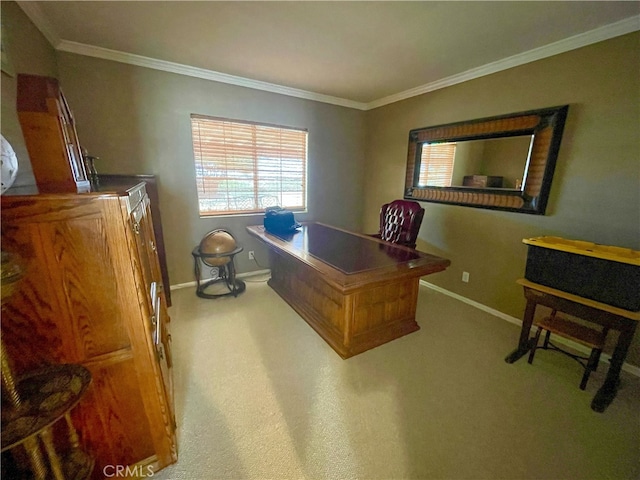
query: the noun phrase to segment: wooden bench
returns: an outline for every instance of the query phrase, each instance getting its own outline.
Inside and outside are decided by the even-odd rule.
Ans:
[[[589,378],[592,371],[596,371],[605,342],[608,331],[606,327],[601,330],[594,329],[557,315],[557,311],[553,310],[550,316],[546,317],[534,322],[537,329],[534,339],[534,344],[530,351],[528,363],[532,364],[536,350],[540,348],[554,350],[564,354],[576,360],[584,368],[584,372],[579,389],[585,390]],[[574,354],[555,345],[550,342],[550,334],[553,333],[573,341],[592,349],[589,358]],[[542,330],[546,331],[545,339],[542,346],[537,346]]]

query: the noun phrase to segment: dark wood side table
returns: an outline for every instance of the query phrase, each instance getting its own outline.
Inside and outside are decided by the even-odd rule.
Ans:
[[[90,477],[94,464],[94,459],[80,449],[78,435],[71,421],[69,413],[83,397],[91,381],[91,375],[87,369],[79,365],[69,364],[49,366],[26,374],[14,382],[8,366],[8,361],[3,357],[3,386],[7,385],[7,395],[11,397],[12,407],[2,408],[2,452],[23,444],[30,459],[33,476],[36,480],[51,478],[56,480],[75,479],[79,480]],[[62,418],[66,421],[71,449],[67,455],[61,458],[54,445],[52,426]],[[47,455],[49,466],[46,466],[40,447],[41,442]]]
[[[504,359],[508,363],[513,363],[529,352],[534,345],[534,339],[529,337],[537,306],[542,305],[602,326],[619,331],[618,341],[610,361],[610,365],[604,382],[592,400],[591,407],[595,412],[604,412],[616,396],[620,380],[620,371],[626,357],[637,326],[640,320],[640,312],[632,312],[555,289],[531,282],[525,279],[521,279],[516,282],[523,286],[527,302],[524,314],[518,347]]]

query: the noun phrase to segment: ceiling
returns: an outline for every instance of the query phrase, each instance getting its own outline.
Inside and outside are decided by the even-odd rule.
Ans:
[[[468,1],[357,2],[187,1],[162,2],[158,1],[26,1],[17,2],[53,45],[60,50],[103,58],[358,108],[365,110],[634,31],[640,30],[640,2],[594,1]]]

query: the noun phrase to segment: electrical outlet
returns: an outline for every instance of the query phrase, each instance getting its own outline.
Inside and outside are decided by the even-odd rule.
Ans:
[[[249,251],[248,254],[249,259],[252,260],[255,258],[254,251]]]
[[[469,281],[469,272],[463,272],[462,275],[462,281],[466,283],[470,282]]]

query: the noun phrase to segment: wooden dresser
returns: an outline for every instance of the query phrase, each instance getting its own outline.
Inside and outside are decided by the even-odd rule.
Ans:
[[[16,375],[47,364],[72,363],[81,364],[91,372],[93,379],[86,396],[73,413],[73,420],[78,430],[83,448],[97,459],[92,478],[103,478],[117,466],[129,466],[144,474],[150,468],[157,470],[177,461],[177,453],[171,372],[171,355],[168,313],[145,183],[141,183],[126,191],[77,194],[45,194],[26,196],[2,196],[2,250],[19,254],[25,262],[26,272],[18,290],[7,304],[2,317],[2,338]]]
[[[144,175],[104,174],[98,174],[99,185],[97,185],[97,191],[105,191],[120,190],[142,182],[145,183],[146,192],[150,200],[150,207],[154,233],[156,241],[156,247],[163,283],[165,287],[165,298],[168,307],[172,306],[171,299],[170,283],[166,258],[164,242],[164,237],[160,212],[157,176],[153,175],[143,174]]]

